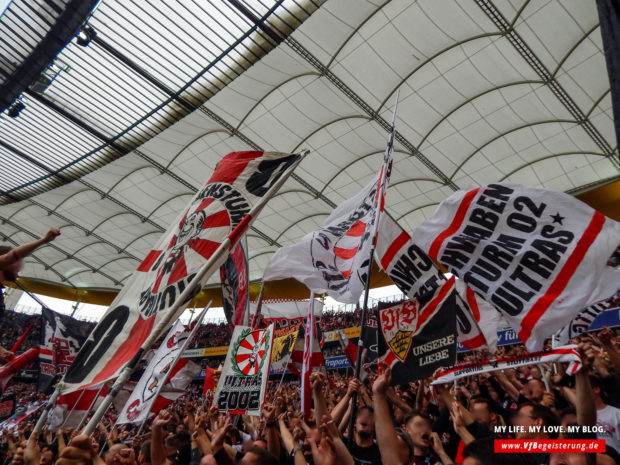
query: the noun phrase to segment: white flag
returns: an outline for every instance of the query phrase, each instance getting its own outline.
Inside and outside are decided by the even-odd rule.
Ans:
[[[422,305],[426,304],[433,296],[438,288],[447,282],[446,278],[433,261],[421,248],[414,244],[409,235],[389,214],[385,213],[381,215],[378,239],[375,254],[376,261],[403,293],[411,300],[416,300]],[[465,284],[457,280],[456,290],[460,293],[456,297],[453,307],[457,321],[458,343],[471,350],[477,350],[488,347],[491,352],[496,351],[497,334],[489,328],[496,328],[489,319],[500,319],[497,311],[471,292],[467,296]],[[491,309],[492,313],[485,312],[485,325],[490,330],[482,332],[479,323],[480,310],[478,304],[485,306],[482,311]]]
[[[269,200],[301,161],[304,156],[272,152],[245,151],[231,153],[223,157],[206,183],[195,195],[186,209],[180,211],[177,219],[162,236],[121,290],[79,351],[63,380],[57,387],[64,393],[104,382],[118,376],[123,368],[141,351],[146,349],[170,327],[210,277],[224,262],[231,249],[248,229]]]
[[[260,415],[264,399],[269,372],[274,333],[274,324],[265,329],[254,329],[244,326],[235,327],[214,398],[214,403],[221,413],[242,414],[256,416]]]
[[[614,258],[620,243],[620,224],[606,217],[572,196],[560,192],[508,183],[499,183],[466,191],[459,191],[440,204],[434,216],[414,231],[413,240],[433,258],[448,268],[478,294],[491,303],[503,314],[530,351],[541,349],[545,339],[570,322],[583,308],[616,292],[620,278],[620,271]]]
[[[263,281],[269,281],[293,277],[307,286],[313,293],[326,293],[337,301],[345,303],[357,303],[364,288],[372,259],[370,256],[372,244],[376,236],[381,213],[384,209],[385,197],[392,167],[395,131],[395,120],[398,100],[397,96],[389,138],[380,172],[366,187],[355,196],[340,204],[325,221],[322,228],[307,235],[298,243],[278,249],[269,262],[264,272]]]
[[[152,406],[176,365],[182,353],[185,349],[207,310],[203,310],[195,322],[193,329],[185,328],[182,322],[178,320],[168,333],[151,359],[139,381],[120,412],[117,422],[118,424],[129,423],[139,423],[147,419]]]

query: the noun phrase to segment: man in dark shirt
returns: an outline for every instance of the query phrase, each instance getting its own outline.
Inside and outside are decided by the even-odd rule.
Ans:
[[[356,415],[354,437],[349,448],[349,450],[354,459],[356,465],[382,465],[379,448],[375,442],[375,426],[373,409],[369,407],[362,407],[357,410]]]

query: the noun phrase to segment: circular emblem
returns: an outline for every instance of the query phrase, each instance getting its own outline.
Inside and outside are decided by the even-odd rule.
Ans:
[[[269,332],[266,330],[254,330],[246,329],[241,334],[237,340],[233,348],[233,370],[246,376],[251,376],[255,375],[261,371],[265,358],[266,349],[269,343]]]

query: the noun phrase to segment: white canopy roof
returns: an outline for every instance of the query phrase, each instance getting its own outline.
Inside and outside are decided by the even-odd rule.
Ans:
[[[287,151],[310,148],[312,152],[262,213],[249,234],[251,279],[258,279],[275,248],[291,244],[319,226],[334,206],[360,189],[380,167],[396,90],[400,89],[395,160],[386,208],[409,231],[431,216],[437,204],[459,188],[503,180],[573,192],[617,178],[618,160],[608,80],[594,0],[428,0],[412,1],[328,0],[309,16],[290,36],[216,93],[194,111],[127,154],[84,167],[77,181],[54,183],[50,191],[37,184],[40,193],[21,197],[0,206],[1,234],[18,244],[44,232],[48,226],[62,226],[62,237],[27,261],[23,276],[81,288],[120,289],[152,245],[208,177],[219,159],[230,151],[256,149]],[[266,19],[263,26],[282,36],[291,17],[285,3]],[[17,186],[24,174],[3,154],[1,184]],[[66,144],[54,148],[70,161],[84,156],[60,126],[58,139]],[[166,56],[168,66],[180,69],[189,52]],[[0,120],[0,139],[5,138],[10,126],[27,117],[27,111],[16,120]],[[247,2],[251,8],[269,9],[271,2]],[[91,24],[104,15],[105,0],[92,17]],[[16,148],[29,153],[30,142],[22,139]],[[101,98],[119,99],[112,88]]]

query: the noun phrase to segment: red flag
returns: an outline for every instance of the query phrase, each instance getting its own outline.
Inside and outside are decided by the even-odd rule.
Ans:
[[[11,349],[12,350],[9,351],[14,353],[18,350],[32,327],[33,324],[31,323],[20,337],[15,343]]]
[[[205,374],[203,390],[202,396],[205,397],[206,393],[209,391],[213,391],[215,387],[214,378],[214,369],[208,366],[207,366],[205,370]]]
[[[39,352],[39,348],[32,348],[20,355],[13,358],[0,368],[0,391],[4,391],[6,385],[14,375],[38,359]]]
[[[358,345],[348,339],[348,338],[343,330],[338,330],[337,332],[340,344],[343,351],[352,367],[355,367],[357,360],[358,349]]]

